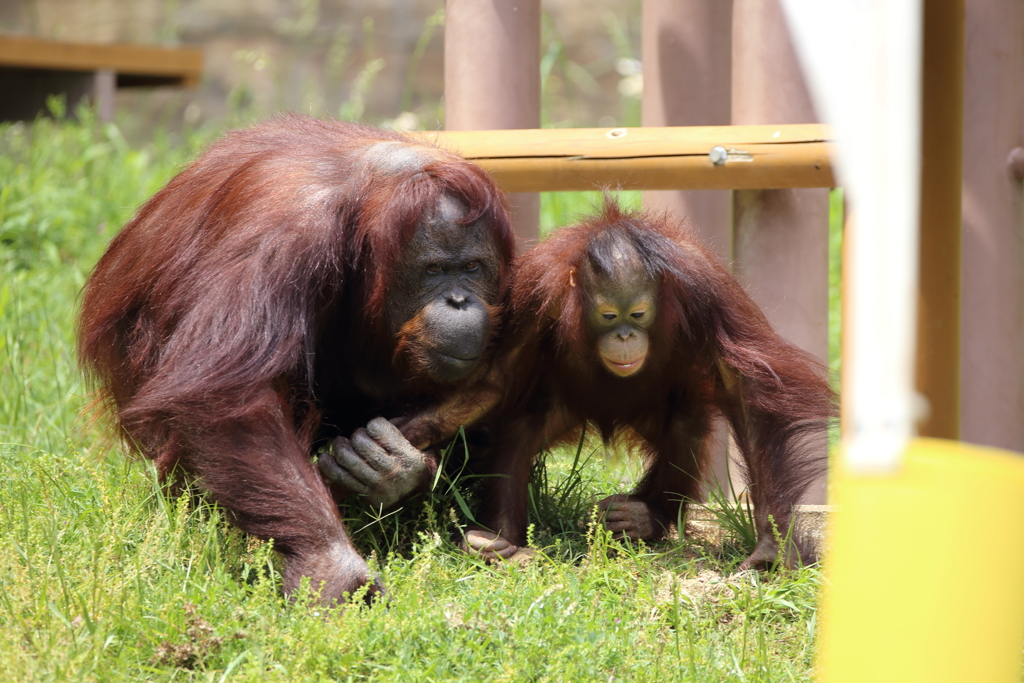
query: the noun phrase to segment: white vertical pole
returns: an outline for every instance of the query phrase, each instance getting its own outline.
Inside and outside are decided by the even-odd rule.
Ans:
[[[920,171],[920,113],[922,30],[922,0],[781,0],[821,114],[833,125],[839,142],[840,176],[851,197],[854,231],[844,267],[849,271],[845,326],[844,364],[843,409],[848,429],[844,435],[845,465],[855,472],[886,472],[898,469],[901,453],[913,434],[917,401],[914,386],[914,367]]]

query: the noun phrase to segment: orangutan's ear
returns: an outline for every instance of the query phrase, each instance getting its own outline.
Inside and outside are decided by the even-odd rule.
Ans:
[[[569,292],[577,286],[575,272],[575,268],[569,270],[568,279],[568,283],[569,287],[562,291],[558,297],[551,300],[546,307],[545,315],[552,320],[558,320],[561,316],[564,308],[565,298]]]

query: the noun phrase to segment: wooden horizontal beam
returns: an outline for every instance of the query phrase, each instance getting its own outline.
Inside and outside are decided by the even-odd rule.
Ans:
[[[492,174],[501,188],[508,192],[575,191],[602,189],[771,189],[834,186],[831,134],[827,127],[815,124],[767,126],[730,126],[504,130],[492,131],[442,131],[417,134],[476,163]],[[722,148],[719,165],[712,161],[712,149]]]
[[[191,86],[198,84],[201,75],[203,58],[200,50],[185,48],[172,48],[118,44],[94,44],[44,40],[29,37],[0,35],[0,67],[10,67],[73,71],[112,70],[120,74],[145,77],[161,77],[182,85]]]

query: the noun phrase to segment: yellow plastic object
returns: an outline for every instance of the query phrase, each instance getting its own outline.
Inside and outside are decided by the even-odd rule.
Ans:
[[[918,683],[1002,683],[1021,680],[1021,654],[1024,641],[1024,457],[999,450],[934,439],[916,439],[908,447],[902,472],[890,476],[839,474],[835,487],[838,510],[832,523],[831,546],[826,553],[826,581],[820,637],[817,680],[823,683]]]

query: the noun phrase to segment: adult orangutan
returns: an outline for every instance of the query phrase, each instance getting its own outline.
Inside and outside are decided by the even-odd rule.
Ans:
[[[646,459],[646,474],[631,495],[612,495],[599,503],[608,530],[633,539],[657,539],[680,519],[687,503],[697,497],[708,470],[708,446],[713,418],[725,416],[744,461],[754,508],[759,543],[740,568],[782,560],[789,564],[814,559],[798,544],[781,551],[777,539],[788,535],[793,505],[825,465],[821,446],[836,404],[823,366],[774,332],[760,310],[724,266],[681,227],[668,219],[622,212],[608,201],[602,215],[578,226],[564,228],[520,258],[515,269],[510,328],[506,398],[486,420],[493,432],[492,444],[484,457],[489,474],[478,519],[485,528],[470,530],[465,541],[469,549],[490,558],[511,556],[526,541],[528,480],[533,458],[543,446],[576,439],[585,421],[596,427],[605,441],[619,440]]]
[[[447,152],[393,132],[299,116],[287,116],[224,137],[147,202],[108,247],[85,287],[79,326],[80,361],[108,399],[127,444],[156,462],[162,476],[178,467],[194,476],[243,531],[270,539],[285,557],[284,588],[288,594],[307,576],[325,603],[341,599],[372,579],[367,566],[348,540],[335,502],[312,457],[321,443],[332,445],[320,466],[343,492],[361,494],[372,504],[387,506],[429,478],[432,463],[408,443],[386,418],[403,418],[478,380],[486,368],[499,310],[507,294],[507,274],[515,244],[505,208],[495,185],[481,169]]]

